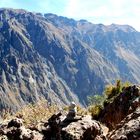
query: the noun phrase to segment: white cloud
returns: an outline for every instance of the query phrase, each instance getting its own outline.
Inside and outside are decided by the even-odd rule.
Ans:
[[[100,0],[85,0],[87,1],[81,0],[67,0],[67,5],[65,8],[64,15],[70,17],[72,17],[78,19],[84,18],[91,21],[98,23],[100,22],[106,24],[110,23],[109,24],[117,22],[119,24],[129,24],[133,26],[140,31],[140,14],[139,16],[140,10],[140,0]],[[96,18],[96,22],[95,20]]]

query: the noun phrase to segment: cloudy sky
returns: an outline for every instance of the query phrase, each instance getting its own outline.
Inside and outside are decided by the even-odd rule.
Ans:
[[[111,23],[122,24],[128,24],[132,26],[139,31],[140,31],[140,0],[0,0],[0,6],[1,8],[5,7],[16,8],[21,9],[19,8],[25,9],[29,11],[45,13],[54,13],[58,15],[65,16],[76,19],[86,19],[94,23],[102,23],[106,25],[113,24]]]

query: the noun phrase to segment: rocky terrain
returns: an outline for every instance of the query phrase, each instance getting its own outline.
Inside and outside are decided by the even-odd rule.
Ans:
[[[111,129],[117,128],[116,127],[116,125],[121,122],[124,118],[133,112],[134,115],[137,107],[138,109],[140,106],[140,95],[139,90],[140,92],[140,87],[133,85],[135,86],[130,86],[123,89],[123,90],[124,91],[115,97],[110,98],[112,99],[108,99],[109,101],[104,103],[104,109],[100,114],[98,120],[105,124]],[[138,117],[137,114],[136,116]]]
[[[121,140],[119,139],[128,140],[139,140],[140,138],[140,106],[136,111],[130,114],[126,117],[117,125],[115,129],[110,132],[109,133],[107,136],[109,140]]]
[[[15,111],[30,102],[33,103],[43,98],[47,99],[50,103],[56,103],[60,105],[68,104],[70,101],[74,101],[78,104],[86,104],[87,95],[98,93],[101,93],[107,83],[111,83],[118,79],[122,79],[122,81],[128,81],[136,83],[140,82],[140,48],[140,33],[133,28],[127,25],[117,25],[113,24],[109,26],[105,26],[101,24],[93,24],[84,20],[77,21],[52,14],[48,14],[32,13],[24,10],[8,9],[0,9],[0,110],[9,108]]]
[[[17,118],[10,120],[4,121],[4,122],[0,124],[0,139],[2,140],[6,140],[10,139],[15,140],[48,140],[52,139],[57,140],[139,140],[140,138],[140,87],[138,86],[130,86],[125,88],[122,92],[115,97],[114,98],[111,103],[108,103],[108,105],[104,106],[103,112],[101,112],[101,117],[99,114],[99,118],[97,122],[97,120],[93,120],[91,116],[90,115],[78,116],[73,117],[68,119],[68,115],[66,116],[60,113],[52,115],[48,120],[43,120],[45,121],[34,126],[27,126],[29,127],[24,126],[24,120],[21,118]],[[115,102],[119,100],[121,104],[119,102]],[[112,110],[113,107],[116,110]],[[129,104],[126,104],[126,100],[127,102]],[[111,113],[112,111],[112,115],[111,117]],[[60,116],[62,115],[63,117]]]

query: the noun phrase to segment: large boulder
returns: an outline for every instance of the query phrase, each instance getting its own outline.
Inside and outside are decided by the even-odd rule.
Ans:
[[[9,128],[12,127],[17,127],[18,128],[23,125],[22,119],[18,118],[14,118],[16,119],[13,119],[9,122],[7,127]]]
[[[80,121],[79,119],[77,122],[72,122],[67,126],[63,128],[62,129],[62,139],[65,140],[96,140],[100,139],[101,140],[105,139],[105,136],[103,134],[102,127],[101,129],[100,123],[94,120],[92,120],[91,116],[87,116],[83,117]]]
[[[38,131],[33,130],[26,128],[25,127],[23,124],[23,123],[22,119],[16,118],[14,119],[13,119],[8,122],[6,123],[8,124],[1,124],[0,127],[0,140],[10,140],[8,139],[13,140],[43,140],[43,135]]]

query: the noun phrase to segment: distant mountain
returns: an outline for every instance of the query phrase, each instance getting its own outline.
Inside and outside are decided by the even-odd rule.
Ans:
[[[15,110],[30,102],[35,102],[41,98],[45,98],[52,103],[62,104],[68,104],[71,100],[82,104],[86,103],[87,95],[98,93],[100,94],[107,83],[112,83],[117,79],[121,79],[124,81],[129,81],[135,83],[140,83],[140,33],[130,26],[126,25],[119,25],[113,24],[109,26],[105,26],[101,24],[93,24],[85,20],[76,21],[74,20],[52,14],[47,14],[43,15],[39,13],[32,13],[24,10],[6,9],[0,9],[0,109],[7,108],[7,107]]]

